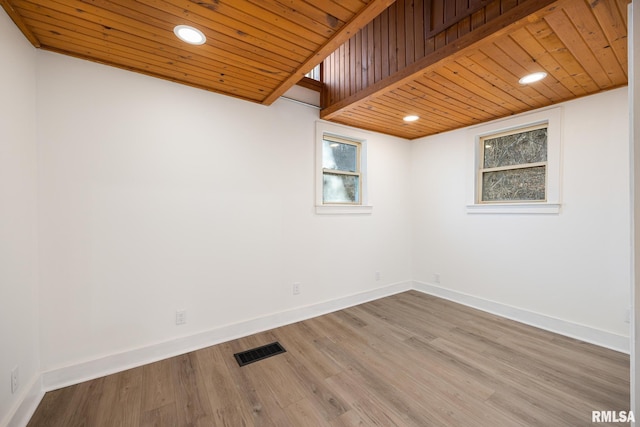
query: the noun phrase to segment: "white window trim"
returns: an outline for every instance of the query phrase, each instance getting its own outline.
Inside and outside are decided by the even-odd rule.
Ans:
[[[316,214],[371,214],[374,207],[369,204],[368,192],[367,149],[367,133],[343,126],[331,124],[327,122],[317,121],[315,142],[316,152],[315,210]],[[361,200],[361,204],[327,204],[323,203],[323,176],[322,159],[323,137],[326,134],[339,138],[358,142],[360,146]]]
[[[469,128],[467,135],[468,144],[467,189],[467,201],[466,212],[470,214],[559,214],[561,209],[561,158],[562,136],[562,107],[556,107],[527,114],[523,114],[512,118],[500,120]],[[547,156],[547,176],[546,201],[534,202],[502,202],[478,203],[479,176],[478,172],[481,162],[480,138],[504,132],[515,131],[521,128],[537,125],[548,123]]]

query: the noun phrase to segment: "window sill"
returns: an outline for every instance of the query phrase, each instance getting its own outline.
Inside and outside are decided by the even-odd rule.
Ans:
[[[514,203],[512,204],[479,204],[467,205],[466,210],[468,214],[559,214],[561,205],[560,204],[544,203]]]
[[[340,215],[349,214],[356,214],[367,215],[372,213],[373,206],[369,205],[316,205],[315,210],[316,214]]]

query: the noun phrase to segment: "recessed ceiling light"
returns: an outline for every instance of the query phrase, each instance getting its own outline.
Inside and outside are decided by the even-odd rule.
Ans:
[[[174,32],[177,37],[183,41],[190,44],[197,45],[201,45],[206,42],[206,38],[204,34],[199,30],[193,27],[186,25],[179,25],[174,28]]]
[[[525,76],[520,79],[519,82],[521,84],[528,84],[533,83],[539,81],[543,79],[547,76],[547,72],[537,72]]]
[[[415,115],[409,115],[407,116],[406,116],[402,119],[406,122],[411,122],[415,121],[419,119],[419,116]]]

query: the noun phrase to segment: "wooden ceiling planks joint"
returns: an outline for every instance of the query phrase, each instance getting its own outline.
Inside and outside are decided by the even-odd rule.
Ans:
[[[627,51],[626,0],[612,0],[593,2],[586,0],[562,0],[551,2],[525,1],[484,27],[464,34],[453,43],[431,53],[401,70],[327,106],[321,112],[321,118],[349,125],[413,139],[500,118],[626,85],[627,81]],[[518,79],[534,71],[548,72],[546,80],[530,85],[520,85]],[[422,118],[416,122],[404,123],[402,116],[415,113]],[[343,64],[352,65],[345,57]],[[336,93],[347,93],[341,88]],[[476,31],[485,32],[480,37]]]
[[[337,33],[331,38],[304,63],[284,82],[265,99],[264,104],[269,105],[276,100],[290,88],[303,78],[309,71],[319,64],[330,54],[337,48],[352,36],[355,32],[368,23],[385,10],[385,9],[396,0],[386,0],[384,1],[370,2],[369,7],[363,9],[347,24]]]
[[[14,9],[9,0],[0,0],[0,4],[7,13],[12,20],[34,47],[38,48],[41,47],[39,40],[37,38],[31,31],[24,21],[19,13]]]
[[[36,47],[133,71],[260,103],[270,104],[296,83],[334,49],[350,37],[351,33],[371,20],[394,0],[310,0],[304,1],[278,0],[0,0],[1,5],[31,43]],[[200,29],[207,37],[207,44],[200,46],[190,46],[178,40],[172,30],[178,24],[188,24]]]
[[[533,0],[521,1],[520,5],[513,1],[501,0],[484,1],[485,9],[470,16],[470,28],[465,31],[458,24],[458,20],[454,20],[454,27],[444,28],[435,24],[442,30],[425,41],[423,31],[431,31],[432,21],[450,21],[452,17],[447,17],[448,10],[455,10],[447,0],[400,0],[389,11],[398,18],[396,23],[389,19],[389,31],[397,30],[396,46],[388,46],[397,52],[397,59],[392,62],[397,70],[381,80],[377,71],[386,49],[376,43],[378,32],[386,32],[385,25],[369,25],[362,31],[368,33],[368,42],[363,34],[362,46],[363,56],[361,64],[363,85],[355,92],[342,81],[345,74],[360,74],[358,69],[348,68],[349,64],[345,61],[337,67],[335,80],[340,86],[340,95],[329,96],[329,102],[322,111],[323,117],[330,119],[334,113],[345,106],[392,88],[412,79],[414,75],[480,41],[495,35],[499,31],[518,20],[523,19],[555,2],[557,0]],[[328,86],[332,85],[332,68],[325,64]],[[341,62],[340,53],[327,59]],[[416,5],[422,4],[422,13],[416,13]],[[352,55],[345,43],[346,56]],[[356,45],[356,56],[359,49]]]

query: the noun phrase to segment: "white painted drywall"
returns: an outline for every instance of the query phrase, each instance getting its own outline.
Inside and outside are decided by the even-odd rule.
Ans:
[[[41,225],[41,314],[43,371],[51,370],[316,303],[327,301],[410,279],[409,141],[371,133],[368,141],[369,185],[373,214],[362,216],[314,214],[314,136],[318,110],[285,100],[266,107],[89,62],[38,51],[39,172]],[[187,325],[175,326],[175,309],[187,310]],[[301,282],[301,295],[292,296],[292,283]],[[375,271],[381,272],[381,281],[375,281]]]
[[[629,53],[629,86],[630,116],[629,121],[630,133],[629,153],[631,174],[630,178],[631,214],[631,252],[632,256],[631,263],[631,298],[633,307],[632,312],[630,334],[630,376],[631,384],[630,397],[631,403],[630,408],[636,415],[640,409],[640,367],[638,363],[638,355],[640,355],[640,340],[638,335],[640,331],[640,196],[640,75],[636,70],[640,70],[640,20],[640,7],[634,7],[634,3],[630,3],[628,7],[629,33],[628,49]],[[634,427],[638,422],[632,422]]]
[[[622,88],[562,104],[563,137],[561,175],[561,212],[557,215],[470,214],[466,212],[466,190],[474,172],[469,169],[468,157],[474,147],[467,128],[415,141],[411,149],[413,237],[413,276],[414,280],[494,302],[626,337],[629,329],[625,314],[630,305],[630,257],[629,238],[630,222],[627,88]],[[434,274],[440,274],[440,284],[435,283]]]
[[[5,425],[17,410],[34,383],[40,377],[38,324],[37,205],[36,95],[36,51],[23,36],[4,11],[0,11],[0,54],[2,65],[0,69],[0,426]],[[10,372],[15,366],[19,367],[19,388],[16,393],[11,393]]]

